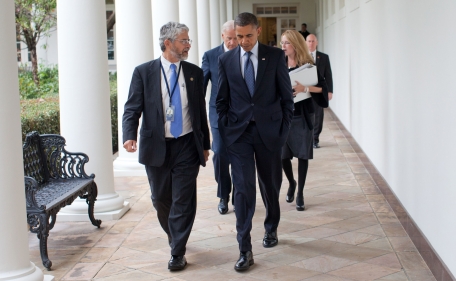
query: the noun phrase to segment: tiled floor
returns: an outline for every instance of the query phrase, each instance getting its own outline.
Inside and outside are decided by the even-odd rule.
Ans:
[[[57,222],[49,237],[49,256],[53,263],[53,269],[50,273],[58,280],[214,280],[287,280],[330,281],[401,280],[427,281],[435,279],[361,161],[328,112],[325,116],[325,125],[321,137],[321,148],[315,150],[314,160],[310,161],[305,193],[306,211],[297,212],[294,203],[286,203],[285,199],[288,183],[285,178],[281,193],[281,222],[278,230],[279,246],[267,249],[262,247],[264,208],[258,191],[257,196],[258,202],[253,224],[252,235],[255,264],[246,273],[236,273],[233,268],[239,254],[236,240],[235,217],[232,209],[225,215],[219,215],[217,211],[216,184],[213,178],[212,163],[201,169],[198,179],[198,209],[186,256],[189,264],[185,270],[180,272],[168,272],[167,265],[170,255],[166,236],[159,225],[150,200],[150,193],[146,177],[127,177],[115,179],[116,191],[127,199],[132,205],[131,210],[118,221],[104,222],[99,230],[88,223],[75,223]],[[42,267],[36,234],[29,234],[30,259],[46,273]],[[297,173],[297,162],[294,158],[293,169]]]

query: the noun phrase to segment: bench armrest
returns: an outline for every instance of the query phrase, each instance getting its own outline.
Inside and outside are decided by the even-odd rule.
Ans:
[[[63,147],[62,154],[60,162],[60,167],[62,174],[62,178],[94,178],[95,174],[87,175],[84,168],[85,164],[89,161],[89,157],[83,153],[75,153],[66,151]]]
[[[38,189],[39,189],[39,184],[34,178],[26,176],[24,178],[25,186],[26,200],[26,204],[27,208],[35,208],[41,210],[45,210],[46,206],[39,206],[37,202],[36,201],[35,194]]]

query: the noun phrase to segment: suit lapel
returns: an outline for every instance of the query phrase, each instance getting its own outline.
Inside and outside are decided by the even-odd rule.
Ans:
[[[222,45],[218,48],[217,59],[218,57],[219,56],[224,53],[224,49],[223,42]]]
[[[197,99],[195,99],[190,97],[191,94],[194,93],[195,81],[196,78],[194,73],[193,72],[189,67],[189,66],[185,61],[181,61],[182,67],[182,71],[184,75],[186,91],[187,93],[187,98],[188,102],[189,110],[188,110],[191,117],[191,120],[193,120],[193,107],[194,109],[192,102]]]
[[[163,117],[163,103],[162,99],[161,82],[161,77],[160,58],[157,59],[152,61],[151,62],[150,70],[149,74],[148,81],[152,81],[149,84],[149,88],[147,93],[144,93],[152,96],[153,104],[157,104],[157,108],[161,117]]]
[[[267,63],[268,61],[268,57],[267,50],[263,44],[259,43],[258,52],[258,63],[257,74],[255,82],[255,87],[254,96],[255,96],[257,89],[258,89],[265,72]]]
[[[250,94],[248,88],[242,75],[240,59],[242,59],[240,56],[240,46],[237,47],[237,48],[231,51],[231,58],[229,61],[229,65],[228,70],[233,68],[232,74],[233,72],[234,78],[233,76],[233,81],[240,81],[242,80],[241,84],[243,85],[244,89],[244,93],[250,98]],[[237,70],[237,71],[234,70],[238,69]]]

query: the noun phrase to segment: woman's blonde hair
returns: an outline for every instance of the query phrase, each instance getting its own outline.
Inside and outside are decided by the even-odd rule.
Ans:
[[[307,63],[314,64],[316,64],[315,63],[309,51],[306,43],[303,37],[298,31],[294,30],[287,30],[280,36],[286,36],[287,40],[291,44],[295,51],[295,60],[297,64],[297,66],[301,66]]]

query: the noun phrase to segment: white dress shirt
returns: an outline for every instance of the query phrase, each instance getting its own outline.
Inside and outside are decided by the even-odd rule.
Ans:
[[[250,56],[254,69],[255,80],[256,80],[258,65],[258,40],[251,51],[252,53]],[[241,71],[243,78],[244,76],[244,67],[246,59],[246,52],[242,49],[244,48],[240,47],[240,57]]]
[[[182,108],[183,128],[181,136],[185,135],[192,131],[190,116],[188,110],[188,100],[187,91],[185,85],[185,80],[183,70],[181,69],[180,73],[176,87],[180,87],[181,102]],[[166,112],[166,110],[169,106],[170,102],[170,98],[163,73],[163,72],[160,68],[161,78],[161,88],[162,94],[163,112]],[[171,92],[174,85],[171,85],[170,81],[171,73],[171,69],[170,67],[172,63],[165,59],[162,54],[161,59],[161,63],[166,75]],[[165,137],[168,138],[174,138],[170,131],[171,121],[166,121],[166,117],[164,113]],[[179,69],[180,65],[180,61],[175,63],[176,67],[176,73]]]
[[[316,58],[317,60],[316,54],[317,50],[316,50],[312,52],[310,52],[310,53],[314,60],[315,65],[316,63]]]

